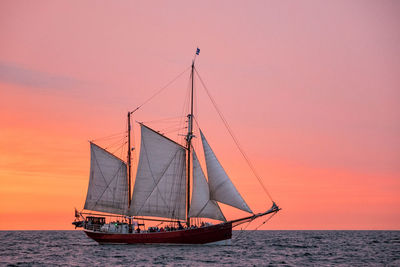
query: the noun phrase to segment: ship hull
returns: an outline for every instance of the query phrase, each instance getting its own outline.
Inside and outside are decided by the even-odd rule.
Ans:
[[[228,222],[216,225],[209,226],[192,229],[188,229],[164,232],[140,233],[131,233],[125,234],[107,233],[95,231],[85,230],[84,231],[88,236],[100,244],[209,244],[213,243],[218,244],[227,244],[227,242],[223,242],[230,240],[232,236],[232,224]]]

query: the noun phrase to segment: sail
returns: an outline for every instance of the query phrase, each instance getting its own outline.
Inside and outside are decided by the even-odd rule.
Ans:
[[[186,220],[186,174],[185,176],[186,166],[185,162],[186,156],[186,152],[185,148],[164,136],[141,124],[141,146],[138,166],[131,204],[129,212],[131,215],[150,216],[179,219]]]
[[[128,205],[127,167],[125,162],[93,143],[90,143],[91,153],[91,162],[89,183],[86,200],[84,208],[88,210],[104,212],[116,214],[126,214]]]
[[[215,200],[220,202],[237,208],[247,212],[252,213],[252,212],[233,184],[223,168],[216,157],[216,156],[209,145],[202,131],[200,131],[201,135],[207,168],[208,181],[210,190],[210,199]]]
[[[210,200],[210,191],[204,174],[197,157],[195,152],[193,149],[193,187],[191,203],[189,214],[189,217],[195,217],[208,218],[222,221],[226,221],[226,220],[219,206],[214,200]]]

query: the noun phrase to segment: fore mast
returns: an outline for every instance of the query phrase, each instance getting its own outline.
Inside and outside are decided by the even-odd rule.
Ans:
[[[131,139],[131,121],[130,116],[133,112],[128,111],[127,119],[128,123],[128,134],[127,132],[128,138],[128,148],[127,155],[128,175],[128,210],[129,210],[131,203],[132,194],[131,190]],[[133,218],[129,217],[129,233],[132,233],[132,219]]]

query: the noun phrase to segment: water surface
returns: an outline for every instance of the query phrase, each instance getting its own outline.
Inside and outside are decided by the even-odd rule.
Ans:
[[[242,231],[234,231],[232,246],[172,245],[99,245],[86,237],[82,231],[0,231],[0,265],[35,266],[59,266],[63,265],[82,266],[96,265],[109,266],[152,266],[156,265],[177,266],[318,266],[400,266],[400,231]]]

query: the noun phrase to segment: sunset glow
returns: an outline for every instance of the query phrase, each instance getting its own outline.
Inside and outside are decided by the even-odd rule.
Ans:
[[[164,1],[141,3],[134,1],[1,1],[0,9],[0,230],[31,229],[73,229],[74,208],[82,209],[88,184],[90,152],[88,140],[126,130],[126,113],[141,104],[190,65],[196,47],[201,48],[196,67],[272,196],[283,210],[259,229],[400,229],[400,1],[257,1],[251,2],[211,1],[202,2]],[[262,211],[269,208],[271,203],[250,171],[197,80],[196,85],[196,119],[207,132],[207,138],[236,186],[253,211]],[[189,78],[189,72],[134,114],[134,120],[145,121],[160,117],[181,115]],[[233,219],[243,213],[224,207],[228,218]],[[248,229],[255,229],[263,220],[252,223]],[[139,130],[135,125],[135,138]]]

